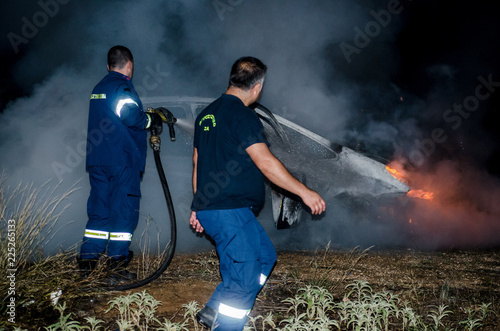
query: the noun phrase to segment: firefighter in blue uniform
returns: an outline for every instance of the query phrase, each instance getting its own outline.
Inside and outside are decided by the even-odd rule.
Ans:
[[[232,67],[227,92],[205,108],[196,119],[193,156],[193,186],[194,194],[190,224],[199,233],[205,231],[214,241],[219,258],[222,281],[217,287],[206,305],[197,315],[197,320],[207,328],[222,331],[231,331],[242,330],[256,297],[272,270],[277,259],[276,252],[271,241],[254,215],[263,206],[265,194],[264,176],[277,185],[299,196],[315,215],[325,211],[325,202],[317,193],[309,189],[290,174],[279,160],[274,157],[268,148],[268,143],[264,134],[262,124],[256,114],[248,106],[258,100],[261,92],[267,68],[260,60],[252,57],[243,57],[236,61]]]
[[[145,164],[147,145],[147,130],[153,128],[161,132],[162,126],[161,118],[157,113],[144,113],[141,101],[132,83],[134,68],[133,56],[129,49],[123,46],[113,46],[108,53],[108,74],[95,86],[90,97],[87,144],[86,168],[89,174],[91,189],[87,205],[88,219],[78,260],[80,267],[87,275],[95,268],[101,255],[107,253],[110,269],[118,271],[122,278],[135,279],[136,275],[124,269],[132,257],[129,246],[138,221],[139,202],[141,194],[140,183]]]

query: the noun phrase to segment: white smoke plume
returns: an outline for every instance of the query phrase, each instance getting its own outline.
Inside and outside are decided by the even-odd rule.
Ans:
[[[499,230],[494,221],[499,213],[487,198],[499,190],[496,181],[481,168],[494,149],[483,144],[469,155],[478,162],[472,164],[456,144],[462,140],[462,148],[472,149],[491,135],[473,132],[487,115],[497,97],[494,91],[454,130],[442,119],[445,111],[474,93],[480,76],[486,79],[491,73],[495,82],[500,79],[490,62],[462,67],[466,60],[459,61],[460,53],[444,57],[436,50],[434,55],[442,62],[421,60],[429,54],[420,49],[414,49],[418,59],[409,58],[411,38],[417,47],[424,41],[412,39],[418,31],[427,33],[430,28],[415,24],[416,17],[429,6],[429,2],[393,1],[228,1],[98,1],[42,0],[28,4],[9,1],[2,3],[4,39],[1,50],[8,67],[1,70],[12,80],[2,79],[2,97],[8,101],[0,116],[0,160],[11,185],[31,181],[39,185],[47,181],[62,182],[61,189],[68,188],[78,181],[81,188],[70,197],[71,205],[62,218],[60,233],[52,247],[68,247],[80,241],[86,219],[86,201],[89,189],[84,158],[89,95],[93,87],[106,73],[106,53],[111,46],[121,44],[131,48],[135,59],[134,84],[142,97],[184,95],[217,97],[225,91],[230,67],[236,58],[246,55],[259,57],[269,68],[261,103],[277,113],[331,140],[388,161],[394,159],[405,160],[417,178],[442,175],[441,164],[451,158],[466,162],[469,170],[461,172],[463,182],[488,181],[491,186],[476,188],[482,192],[469,198],[481,205],[479,213],[463,213],[458,209],[448,210],[461,215],[450,236],[417,237],[415,245],[429,248],[498,245],[496,238],[466,240],[457,234],[471,224],[459,221],[466,214],[481,223],[481,233]],[[406,237],[423,230],[408,229],[408,215],[416,212],[425,224],[433,224],[444,215],[422,215],[422,200],[417,202],[395,207],[396,215],[380,212],[379,205],[360,211],[335,201],[329,203],[327,215],[320,221],[303,223],[298,230],[276,231],[268,218],[264,225],[277,245],[283,247],[294,238],[294,248],[323,246],[329,239],[344,246],[363,245],[404,245]],[[190,200],[190,182],[167,169],[167,177],[173,187],[179,226],[179,251],[211,247],[207,240],[194,236],[187,224]],[[141,220],[149,215],[158,220],[163,219],[162,198],[150,152],[142,189]],[[169,143],[164,141],[163,162],[177,162],[174,168],[190,170],[189,160],[168,160]],[[409,86],[418,74],[410,68],[415,61],[425,74],[422,90]],[[432,132],[437,128],[442,128],[449,138],[445,143],[436,143]],[[461,30],[456,33],[467,41],[474,40]],[[472,57],[467,47],[458,47],[458,51]],[[18,94],[19,98],[4,97],[9,90]],[[437,4],[436,13],[428,12],[429,17],[444,12]],[[435,34],[450,33],[447,26]],[[482,37],[489,41],[490,32]],[[380,206],[390,211],[391,206]]]

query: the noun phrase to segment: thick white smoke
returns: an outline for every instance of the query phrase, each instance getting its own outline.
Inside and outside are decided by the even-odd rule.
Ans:
[[[225,91],[230,65],[240,56],[251,55],[261,58],[269,69],[261,102],[275,112],[333,141],[364,149],[371,154],[389,159],[396,155],[408,158],[413,149],[425,153],[415,141],[427,139],[438,122],[435,118],[429,123],[425,122],[433,105],[437,118],[451,105],[437,97],[411,94],[396,83],[397,68],[405,64],[399,53],[399,38],[405,18],[414,10],[410,1],[285,1],[179,1],[84,1],[41,0],[28,6],[9,3],[11,16],[5,21],[10,37],[2,48],[2,52],[10,52],[11,73],[26,95],[7,105],[0,116],[0,153],[9,184],[34,181],[36,185],[51,180],[55,183],[62,181],[61,191],[79,181],[80,189],[70,197],[71,206],[62,217],[60,234],[52,245],[67,247],[79,242],[86,220],[86,201],[89,189],[84,158],[89,95],[93,87],[106,73],[106,53],[111,46],[121,44],[131,48],[135,58],[134,84],[142,97],[182,95],[216,97]],[[324,245],[330,239],[349,246],[361,244],[404,244],[399,233],[406,230],[406,225],[391,219],[381,223],[374,222],[380,215],[371,209],[361,212],[335,200],[329,206],[330,213],[321,221],[304,224],[300,231],[277,232],[265,214],[266,227],[277,245],[296,239],[296,248]],[[179,221],[179,251],[211,247],[204,238],[197,238],[186,224],[190,201],[190,182],[183,176],[170,173],[167,165],[167,176],[172,186],[180,189],[174,197]],[[141,218],[151,216],[160,222],[166,209],[159,209],[163,202],[150,152],[143,187]],[[441,155],[444,145],[438,145],[436,153],[425,154],[420,169]],[[454,66],[442,66],[429,69],[428,76],[435,79],[437,71],[447,69],[449,79],[453,79]],[[190,171],[189,159],[182,159],[174,168]],[[168,162],[169,143],[164,139],[163,161]],[[31,23],[38,32],[27,35]],[[474,75],[489,75],[486,69]],[[435,86],[444,86],[436,79]],[[462,100],[468,95],[458,93]],[[446,238],[445,244],[454,242]],[[52,8],[52,15],[45,8]]]

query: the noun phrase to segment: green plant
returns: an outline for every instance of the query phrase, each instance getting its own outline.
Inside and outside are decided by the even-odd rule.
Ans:
[[[160,327],[156,329],[159,331],[186,331],[190,330],[187,327],[187,322],[180,323],[182,324],[172,322],[165,318],[163,323],[157,320],[156,320],[160,325]]]
[[[440,305],[438,306],[434,306],[434,308],[428,315],[433,321],[434,323],[433,328],[434,326],[434,330],[438,330],[439,328],[442,324],[442,319],[444,318],[452,312],[446,309],[449,308],[445,305]]]
[[[143,291],[118,297],[108,302],[110,306],[106,313],[114,309],[118,311],[120,317],[118,321],[119,327],[124,329],[135,326],[143,330],[148,330],[150,325],[154,320],[156,311],[161,302],[156,299],[144,290]]]
[[[465,311],[467,314],[467,319],[458,323],[464,326],[465,330],[470,331],[468,330],[473,330],[482,326],[483,326],[482,321],[489,315],[491,303],[484,303],[478,308],[466,308]]]
[[[83,329],[91,331],[98,331],[102,329],[104,329],[104,327],[98,325],[105,322],[104,321],[96,318],[94,317],[85,317],[85,320],[91,325],[89,326],[83,326],[82,329],[83,331]]]
[[[405,313],[399,307],[400,300],[397,295],[390,292],[383,292],[373,293],[371,287],[367,281],[357,281],[345,287],[350,290],[345,296],[342,302],[335,305],[339,312],[340,321],[340,325],[346,325],[347,328],[352,328],[356,330],[388,330],[390,321]],[[407,320],[405,316],[403,324],[407,325]]]
[[[262,327],[258,330],[266,330],[266,326],[269,326],[273,331],[276,327],[276,324],[274,323],[273,316],[272,312],[270,312],[265,316],[259,315],[254,317],[250,316],[248,316],[248,322],[246,323],[251,323],[253,327],[253,329],[249,326],[245,326],[245,330],[257,330],[257,325],[259,320],[261,320],[260,326]]]
[[[192,321],[193,323],[196,331],[199,330],[198,323],[196,319],[196,315],[199,311],[200,310],[199,305],[196,301],[191,301],[191,302],[182,306],[185,310],[184,316],[185,320],[188,316]]]
[[[449,284],[447,281],[441,286],[440,291],[440,301],[442,302],[446,302],[449,300],[449,296],[450,288]]]
[[[51,331],[59,330],[64,331],[75,331],[80,330],[83,328],[82,327],[78,321],[71,321],[69,320],[72,314],[70,313],[66,315],[64,315],[64,311],[66,310],[66,303],[62,304],[64,305],[57,305],[56,304],[55,309],[59,311],[60,314],[59,321],[45,328],[46,330]]]

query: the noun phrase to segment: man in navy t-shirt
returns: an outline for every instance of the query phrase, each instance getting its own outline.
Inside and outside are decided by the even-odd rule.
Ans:
[[[232,209],[246,207],[251,207],[258,211],[264,202],[264,186],[263,175],[244,150],[255,143],[267,143],[263,130],[262,124],[254,111],[244,105],[238,97],[228,94],[224,94],[209,106],[197,117],[194,144],[194,148],[198,151],[197,170],[197,179],[198,187],[193,204],[193,210]]]
[[[325,202],[317,193],[309,189],[290,174],[279,160],[271,154],[259,117],[248,106],[257,101],[261,93],[267,68],[260,60],[252,57],[244,57],[237,60],[232,67],[227,91],[200,113],[195,122],[195,129],[193,159],[193,185],[194,195],[190,223],[197,233],[205,231],[214,241],[220,261],[220,269],[222,280],[203,309],[196,316],[200,323],[212,329],[216,326],[219,331],[242,330],[257,295],[271,272],[277,258],[273,244],[253,213],[261,209],[265,197],[264,176],[277,185],[299,196],[311,210],[312,214],[321,214],[325,209]]]

